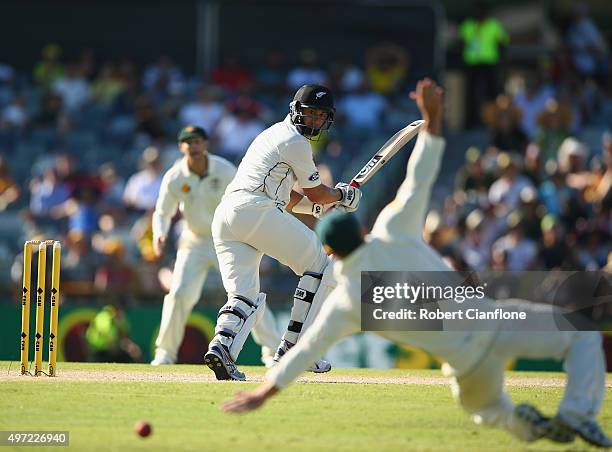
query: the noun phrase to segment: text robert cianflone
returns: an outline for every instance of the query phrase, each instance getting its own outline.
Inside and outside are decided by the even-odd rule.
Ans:
[[[445,286],[429,285],[422,283],[418,285],[414,285],[407,283],[396,283],[395,285],[385,286],[376,286],[372,288],[372,301],[377,304],[381,303],[388,300],[405,300],[414,303],[420,300],[453,300],[458,303],[462,303],[467,300],[481,300],[485,298],[485,294],[484,290],[487,284],[474,286],[455,286],[449,285]]]
[[[445,311],[441,309],[430,310],[428,309],[410,309],[404,308],[393,311],[386,311],[380,308],[372,310],[372,315],[374,320],[525,320],[527,316],[526,312],[516,311],[506,311],[500,308],[490,311],[484,311],[474,308],[457,311]]]

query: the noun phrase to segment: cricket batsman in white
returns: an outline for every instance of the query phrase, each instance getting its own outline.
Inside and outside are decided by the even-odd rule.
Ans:
[[[236,173],[235,165],[224,159],[208,153],[208,136],[204,128],[188,125],[178,133],[178,146],[183,156],[164,175],[153,218],[153,244],[155,253],[159,258],[164,254],[167,236],[174,216],[179,208],[186,225],[180,236],[170,292],[164,298],[160,328],[156,343],[156,350],[152,365],[172,364],[176,362],[178,351],[183,339],[186,323],[190,314],[200,297],[209,270],[218,266],[211,235],[211,225],[214,212],[226,188]],[[262,362],[270,366],[280,339],[272,315],[268,310],[254,333],[255,339],[262,347]]]
[[[228,300],[219,313],[214,337],[204,359],[219,380],[245,380],[244,374],[237,369],[235,362],[251,329],[257,324],[265,307],[265,294],[260,292],[259,269],[261,259],[265,253],[291,268],[300,278],[294,296],[290,322],[275,356],[276,361],[296,343],[319,309],[313,302],[318,289],[326,284],[322,280],[324,270],[328,264],[328,257],[315,233],[286,210],[319,216],[325,204],[337,204],[352,212],[359,204],[361,192],[348,184],[338,183],[335,189],[322,184],[313,159],[310,141],[318,139],[321,133],[329,128],[333,122],[335,110],[332,92],[325,86],[311,84],[303,86],[296,92],[287,117],[264,131],[252,142],[214,215],[212,226],[213,239],[222,277]],[[332,366],[323,360],[314,361],[307,367],[314,372],[327,372]],[[304,191],[305,197],[291,189],[296,181]]]
[[[510,331],[500,327],[498,331],[484,332],[462,331],[385,331],[378,334],[397,343],[415,345],[441,358],[443,372],[452,378],[452,391],[455,398],[477,423],[505,429],[521,440],[530,441],[545,437],[556,442],[569,443],[577,436],[596,446],[611,447],[612,441],[602,430],[596,420],[604,396],[605,384],[605,364],[601,344],[601,333],[592,331]],[[381,212],[369,237],[364,241],[355,215],[336,213],[322,217],[316,229],[324,244],[339,258],[334,267],[337,286],[325,301],[318,316],[297,344],[267,374],[265,383],[256,390],[241,393],[223,406],[225,411],[237,413],[246,412],[257,408],[292,382],[316,359],[338,340],[360,331],[360,275],[362,270],[391,271],[450,271],[448,267],[438,254],[422,240],[422,228],[432,186],[437,176],[445,143],[440,136],[441,112],[441,90],[431,81],[427,79],[418,83],[416,91],[412,95],[425,113],[426,126],[419,136],[408,165],[406,178],[393,201]],[[527,404],[514,405],[504,389],[504,370],[506,362],[517,357],[562,359],[568,376],[564,395],[555,418],[544,417],[534,406]],[[526,303],[520,310],[528,311],[530,306]]]

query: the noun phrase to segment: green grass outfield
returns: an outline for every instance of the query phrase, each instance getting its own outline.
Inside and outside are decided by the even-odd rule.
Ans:
[[[0,362],[0,430],[69,430],[71,450],[117,450],[192,450],[196,451],[310,450],[374,451],[385,450],[588,450],[581,440],[563,448],[546,441],[524,445],[503,432],[476,426],[452,399],[449,388],[439,371],[409,370],[334,369],[331,373],[308,378],[317,380],[295,384],[267,404],[262,410],[243,416],[225,414],[220,409],[221,402],[231,397],[236,391],[255,387],[255,383],[218,382],[210,380],[212,374],[205,366],[163,366],[74,363],[58,363],[58,378],[18,377],[18,363]],[[535,403],[547,414],[553,414],[563,390],[563,373],[508,372],[509,390],[515,402],[527,401]],[[612,434],[612,375],[609,374],[605,400],[600,421]],[[143,440],[133,432],[134,423],[141,418],[153,424],[153,435]],[[258,367],[244,367],[248,377],[261,380],[264,370]]]

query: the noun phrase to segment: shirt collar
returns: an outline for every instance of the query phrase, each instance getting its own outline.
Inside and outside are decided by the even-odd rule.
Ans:
[[[194,173],[189,169],[186,156],[181,159],[180,166],[181,172],[184,177],[200,177]],[[210,154],[208,156],[208,165],[206,173],[202,179],[206,178],[211,172],[213,165],[213,160]]]
[[[287,114],[287,115],[283,122],[284,123],[290,128],[297,133],[299,133],[296,127],[295,126],[292,122],[290,116],[290,114]]]

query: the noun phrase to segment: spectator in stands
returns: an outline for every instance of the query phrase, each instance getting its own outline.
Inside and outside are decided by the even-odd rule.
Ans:
[[[605,39],[589,16],[588,6],[586,2],[580,2],[575,5],[573,19],[568,29],[566,39],[572,54],[573,62],[575,67],[582,78],[592,77],[607,84],[606,76],[609,72],[609,68],[608,51]]]
[[[285,54],[278,50],[272,50],[265,55],[264,63],[256,72],[255,78],[257,82],[257,91],[273,98],[279,98],[285,95],[285,85],[287,76],[286,61]]]
[[[366,68],[365,73],[370,85],[375,92],[384,95],[390,95],[398,92],[407,77],[409,59],[405,49],[393,44],[382,44],[369,49],[366,54]]]
[[[489,15],[485,2],[479,1],[476,6],[476,15],[465,20],[460,26],[460,34],[463,44],[463,60],[467,68],[468,88],[468,99],[466,116],[468,128],[480,125],[480,108],[485,101],[492,100],[497,96],[500,90],[499,68],[503,52],[509,41],[509,37],[499,21]]]
[[[381,95],[371,90],[367,82],[365,80],[354,90],[349,91],[346,95],[342,97],[338,103],[338,111],[342,112],[341,118],[344,118],[351,133],[358,133],[361,135],[380,130],[383,122],[384,113],[388,106],[387,100]]]
[[[13,87],[15,80],[15,71],[13,67],[8,64],[0,62],[0,107],[6,104],[12,98],[13,92]]]
[[[166,135],[162,122],[160,114],[152,100],[148,95],[141,95],[134,100],[134,119],[136,135],[134,144],[138,147],[149,146],[152,142],[165,139]]]
[[[544,210],[538,202],[538,191],[533,187],[529,186],[522,189],[520,193],[520,207],[519,211],[522,216],[522,219],[525,236],[536,243],[540,243],[542,237],[541,222],[544,212]]]
[[[100,293],[113,295],[116,296],[120,295],[125,296],[138,290],[137,274],[127,260],[125,246],[120,238],[114,237],[105,239],[103,251],[104,255],[104,260],[101,266],[97,270],[95,276],[95,287]]]
[[[467,217],[465,222],[466,230],[458,245],[459,251],[463,259],[472,270],[479,271],[487,270],[489,264],[490,252],[489,244],[483,242],[483,236],[482,229],[485,217],[481,210],[475,208]]]
[[[184,91],[184,77],[182,71],[178,65],[176,65],[168,55],[163,55],[158,58],[157,62],[148,66],[145,70],[143,76],[143,86],[145,90],[152,93],[154,92],[163,97],[180,94]]]
[[[99,75],[93,82],[91,88],[91,98],[96,104],[105,108],[110,108],[115,102],[118,96],[124,91],[125,87],[124,80],[120,77],[116,66],[112,62],[108,62],[103,65]]]
[[[68,225],[69,231],[79,231],[88,236],[93,235],[98,229],[98,214],[97,204],[100,194],[95,186],[85,186],[77,190],[74,197],[69,202],[65,203],[65,213],[68,218]]]
[[[235,94],[242,93],[249,89],[254,82],[254,78],[252,74],[247,68],[243,66],[240,60],[236,55],[230,54],[224,56],[221,64],[219,67],[212,71],[211,76],[212,81],[226,90],[231,94]]]
[[[50,86],[58,79],[64,75],[64,68],[60,61],[62,51],[59,45],[51,43],[44,46],[42,50],[42,59],[35,65],[33,73],[33,79],[41,87],[46,88]]]
[[[53,82],[52,87],[53,92],[54,92],[62,97],[62,103],[65,111],[71,114],[78,114],[85,105],[89,101],[91,96],[89,82],[80,72],[80,66],[76,63],[71,63],[67,68],[66,74],[58,78]]]
[[[195,100],[184,104],[179,113],[179,119],[181,124],[192,124],[202,128],[207,131],[213,132],[224,113],[224,109],[223,105],[220,101],[222,93],[217,87],[211,85],[207,86],[202,86],[198,87]]]
[[[33,179],[30,184],[30,211],[34,217],[45,218],[49,218],[56,207],[60,206],[70,198],[70,191],[67,186],[59,180],[56,169],[52,167],[45,170],[42,177]]]
[[[576,254],[579,265],[587,271],[595,271],[605,266],[607,262],[607,257],[610,250],[610,239],[609,235],[594,229],[591,225],[587,225],[586,228],[579,233],[576,243]]]
[[[112,107],[112,115],[130,115],[134,113],[135,104],[141,93],[140,81],[138,77],[136,67],[134,62],[130,60],[123,60],[118,67],[118,76],[124,87],[120,94],[116,97]]]
[[[91,47],[82,49],[78,58],[77,63],[79,67],[79,71],[82,75],[86,79],[91,82],[95,79],[98,70],[96,58],[94,50]]]
[[[547,163],[546,168],[547,179],[539,186],[539,197],[545,208],[546,212],[560,218],[565,209],[569,199],[573,196],[571,189],[565,185],[565,175],[559,171],[558,166],[556,162],[551,161]]]
[[[593,180],[591,196],[594,202],[601,203],[602,206],[609,211],[612,209],[612,134],[609,132],[605,132],[602,137],[602,147],[603,167],[600,176]],[[610,222],[610,231],[612,234],[612,222]]]
[[[348,59],[339,59],[334,64],[330,72],[330,80],[332,88],[335,92],[342,94],[357,91],[366,80],[365,75],[363,70]]]
[[[549,84],[543,84],[539,75],[535,74],[528,74],[525,79],[525,85],[524,89],[518,92],[514,99],[514,102],[521,114],[520,124],[523,131],[529,139],[535,139],[538,128],[538,118],[545,109],[548,102],[554,98],[554,90]]]
[[[494,102],[488,102],[484,104],[482,109],[483,115],[483,122],[487,125],[489,134],[489,145],[493,146],[502,151],[523,153],[527,143],[527,138],[519,127],[520,111],[516,108],[508,97],[504,95],[499,95]]]
[[[319,166],[319,164],[327,166],[331,173],[331,179],[334,181],[340,181],[343,172],[351,157],[345,149],[341,142],[335,139],[333,139],[326,143],[324,149],[316,155],[315,163]],[[329,185],[330,187],[336,183],[334,182]]]
[[[62,97],[58,94],[49,92],[44,94],[40,97],[40,106],[37,113],[33,116],[32,123],[33,128],[54,129],[58,129],[62,120],[63,114],[62,115],[63,105]]]
[[[586,170],[585,165],[588,152],[584,144],[572,137],[568,137],[562,143],[558,151],[558,162],[559,170],[565,175],[567,186],[578,190],[583,190],[590,184],[592,174]]]
[[[89,237],[82,232],[77,230],[73,230],[68,233],[66,238],[64,247],[61,266],[62,276],[62,291],[67,295],[90,295],[95,292],[94,281],[95,273],[101,262],[101,256],[96,252],[92,250]]]
[[[98,174],[103,186],[101,202],[113,206],[121,206],[123,203],[123,195],[125,188],[125,181],[117,173],[116,165],[112,162],[106,162],[98,167]]]
[[[538,118],[539,129],[536,134],[535,141],[540,148],[542,161],[546,162],[557,159],[557,152],[563,140],[569,136],[571,120],[571,110],[567,106],[561,104],[555,100],[550,99],[546,104],[545,109]]]
[[[26,107],[26,102],[25,97],[21,94],[17,94],[10,104],[3,109],[0,118],[0,129],[8,129],[22,131],[28,125],[30,118],[30,114]]]
[[[218,153],[236,164],[239,163],[252,141],[266,128],[263,122],[258,118],[259,106],[256,102],[249,98],[241,97],[228,105],[228,109],[229,113],[224,116],[219,123],[215,131],[214,138],[217,143],[215,147],[218,151]]]
[[[523,174],[530,179],[534,186],[539,186],[541,183],[545,175],[545,169],[541,158],[540,157],[540,149],[538,145],[534,143],[530,143],[526,148],[525,152]]]
[[[71,196],[76,197],[78,191],[88,188],[92,188],[98,192],[102,192],[104,187],[101,179],[97,176],[84,171],[79,168],[78,154],[73,155],[65,152],[57,154],[55,161],[55,166],[59,180],[66,186]]]
[[[17,183],[13,179],[10,174],[9,166],[5,158],[0,155],[0,213],[6,210],[19,199],[21,195],[21,191]]]
[[[574,266],[567,258],[572,255],[572,250],[568,247],[567,242],[563,240],[563,230],[558,218],[550,214],[548,214],[543,217],[541,222],[542,238],[541,246],[539,251],[538,260],[541,266],[547,270],[559,269],[568,270],[578,270],[577,262]]]
[[[500,153],[497,160],[499,177],[491,186],[489,190],[489,201],[493,204],[500,207],[500,212],[506,213],[516,208],[519,204],[521,191],[526,187],[532,187],[530,180],[520,173],[521,158],[516,154]]]
[[[524,231],[524,224],[522,216],[518,211],[513,211],[507,218],[507,225],[510,231],[494,243],[492,249],[495,252],[503,252],[507,258],[507,269],[511,271],[525,271],[534,268],[538,251],[536,243],[525,236]]]
[[[317,54],[313,49],[305,48],[300,53],[300,65],[290,70],[287,76],[287,86],[290,91],[294,91],[304,84],[313,84],[328,85],[328,77],[326,71],[320,67]]]
[[[143,152],[141,162],[141,170],[128,179],[123,196],[124,204],[133,210],[144,211],[154,208],[159,192],[163,175],[162,171],[160,154],[158,149],[154,147],[148,147]]]

